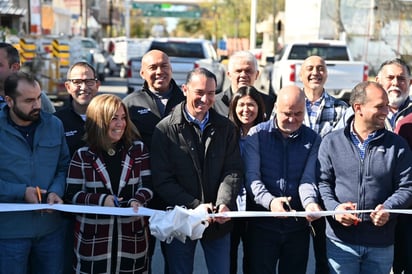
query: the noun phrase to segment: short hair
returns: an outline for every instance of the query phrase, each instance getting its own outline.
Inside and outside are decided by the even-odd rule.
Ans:
[[[4,85],[4,89],[5,95],[13,99],[14,100],[18,97],[19,93],[17,90],[18,83],[22,81],[26,81],[28,83],[33,85],[34,86],[38,83],[33,75],[22,71],[18,71],[11,74],[5,79]]]
[[[108,137],[108,131],[111,120],[119,108],[123,107],[126,115],[126,125],[124,133],[121,140],[126,148],[130,147],[133,143],[134,140],[141,139],[140,135],[130,118],[127,107],[118,96],[110,94],[102,94],[93,98],[87,108],[86,115],[84,141],[93,149],[106,151],[113,146],[112,145]]]
[[[97,78],[96,71],[94,67],[89,63],[85,61],[80,61],[75,63],[71,66],[70,67],[67,72],[67,79],[69,79],[72,77],[70,76],[72,71],[75,67],[82,67],[89,68],[91,69],[93,73],[93,77],[96,78]]]
[[[252,53],[249,51],[237,51],[230,56],[228,63],[228,71],[231,71],[234,65],[234,63],[233,65],[235,59],[244,59],[250,62],[252,62],[256,70],[258,70],[258,65],[257,60],[253,53]]]
[[[20,56],[18,50],[11,44],[3,42],[0,42],[0,49],[4,49],[7,54],[7,57],[9,68],[15,63],[21,64],[20,63]]]
[[[411,72],[409,67],[407,63],[402,59],[398,58],[394,58],[394,59],[387,60],[383,62],[380,66],[378,71],[378,75],[380,74],[382,70],[385,66],[395,64],[404,67],[404,68],[406,71],[408,76],[411,76]]]
[[[367,100],[367,98],[366,89],[370,86],[374,86],[385,91],[384,89],[379,83],[371,81],[365,81],[356,85],[352,90],[350,96],[349,103],[352,107],[356,103],[361,104],[365,104]]]
[[[186,84],[188,84],[191,82],[194,75],[202,75],[209,79],[213,79],[216,85],[217,85],[217,80],[215,74],[210,71],[207,69],[202,67],[198,67],[189,72],[186,79]]]
[[[262,97],[259,92],[255,87],[251,86],[241,86],[234,95],[231,101],[229,108],[229,119],[235,124],[238,129],[240,129],[242,125],[242,123],[239,119],[236,112],[236,107],[239,100],[240,99],[246,96],[250,96],[256,103],[258,107],[258,113],[256,118],[253,122],[253,126],[265,120],[265,106]]]

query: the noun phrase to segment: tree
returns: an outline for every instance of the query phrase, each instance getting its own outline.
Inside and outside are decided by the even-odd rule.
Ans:
[[[188,36],[202,36],[208,39],[214,39],[218,40],[225,37],[249,38],[250,32],[250,10],[251,0],[215,0],[212,2],[204,2],[199,5],[202,11],[202,16],[199,23],[194,19],[179,19],[175,33],[177,35]],[[275,1],[271,0],[258,0],[258,9],[257,20],[260,21],[265,19],[271,14],[273,14]],[[284,0],[275,0],[278,10],[284,10]]]

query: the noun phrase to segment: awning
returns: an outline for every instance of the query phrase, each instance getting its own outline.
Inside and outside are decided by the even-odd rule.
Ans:
[[[26,15],[27,11],[27,9],[23,8],[19,8],[15,6],[14,6],[12,2],[8,0],[0,0],[0,15],[7,15],[22,16]]]

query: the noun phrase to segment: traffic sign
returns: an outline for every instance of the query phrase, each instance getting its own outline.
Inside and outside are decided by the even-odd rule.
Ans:
[[[148,11],[143,11],[143,16],[150,17],[170,17],[189,18],[200,18],[201,16],[201,12],[199,11],[174,11],[156,10],[146,10]]]
[[[158,3],[160,4],[152,3],[142,3],[132,2],[132,9],[137,9],[142,11],[143,16],[150,17],[170,17],[193,18],[200,18],[202,13],[198,6],[188,5],[175,5],[168,3]]]

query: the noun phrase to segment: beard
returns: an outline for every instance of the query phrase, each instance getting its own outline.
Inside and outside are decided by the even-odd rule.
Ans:
[[[34,109],[27,114],[23,112],[15,105],[14,105],[12,109],[12,110],[14,113],[20,120],[28,122],[34,122],[39,120],[40,114],[40,109]]]
[[[409,95],[408,93],[402,93],[398,95],[396,92],[389,92],[388,95],[389,102],[389,106],[393,108],[399,108],[405,101]]]

